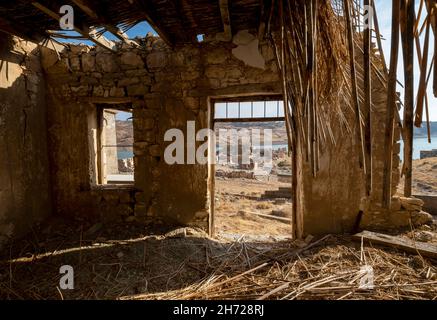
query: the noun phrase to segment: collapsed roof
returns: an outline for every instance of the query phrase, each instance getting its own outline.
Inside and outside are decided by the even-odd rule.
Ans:
[[[83,38],[97,42],[96,37],[93,33],[100,35],[107,30],[122,40],[126,40],[125,31],[141,21],[147,21],[162,38],[171,46],[184,43],[195,42],[199,34],[213,35],[222,32],[224,39],[230,40],[232,34],[245,29],[258,29],[265,15],[264,7],[270,7],[271,0],[188,0],[71,0],[67,1],[53,0],[41,0],[37,1],[23,0],[1,2],[0,7],[0,31],[19,36],[25,39],[37,42],[47,38],[53,33],[49,31],[59,30],[60,7],[67,4],[74,8],[74,19],[75,29]]]

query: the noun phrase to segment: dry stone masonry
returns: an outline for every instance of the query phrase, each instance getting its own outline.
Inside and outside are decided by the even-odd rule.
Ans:
[[[33,46],[16,38],[8,38],[9,47],[0,49],[0,59],[9,61],[9,74],[1,69],[0,102],[0,141],[2,149],[9,152],[0,154],[1,167],[0,194],[2,206],[0,210],[0,235],[10,237],[28,230],[31,224],[47,216],[52,211],[61,216],[81,216],[108,221],[130,221],[134,219],[142,222],[188,224],[208,228],[211,193],[209,186],[214,182],[207,164],[167,165],[162,157],[168,142],[163,141],[165,132],[170,129],[180,129],[187,137],[187,121],[194,121],[197,130],[210,127],[212,122],[212,106],[215,99],[282,94],[282,86],[272,49],[266,42],[259,43],[253,32],[244,31],[237,34],[231,43],[211,41],[168,48],[161,39],[151,36],[136,40],[140,45],[134,47],[118,43],[115,54],[102,48],[83,45],[70,45],[60,50],[59,55],[52,49]],[[320,171],[314,179],[305,164],[301,154],[297,174],[299,182],[299,199],[304,233],[312,235],[335,232],[351,232],[360,211],[364,214],[360,225],[364,228],[406,227],[410,222],[421,223],[429,221],[429,217],[421,211],[422,203],[414,199],[395,198],[392,210],[386,212],[380,208],[382,183],[384,116],[386,105],[385,89],[379,77],[374,74],[372,127],[374,176],[372,196],[364,196],[362,171],[358,166],[358,151],[355,140],[343,125],[334,125],[336,145],[325,144],[320,153]],[[98,183],[98,108],[115,108],[128,105],[133,111],[135,181],[133,185],[102,185]],[[394,166],[393,191],[399,182],[399,143],[394,148]],[[129,163],[114,163],[120,168],[129,168]],[[397,142],[400,138],[398,130],[395,136]],[[14,170],[9,169],[12,162],[15,166]]]

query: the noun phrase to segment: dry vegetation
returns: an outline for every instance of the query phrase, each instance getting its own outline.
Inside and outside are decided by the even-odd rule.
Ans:
[[[224,235],[233,236],[238,238],[241,234],[256,236],[281,236],[290,237],[291,233],[291,225],[285,222],[264,218],[253,214],[254,212],[269,215],[275,214],[284,217],[290,217],[292,210],[291,202],[284,199],[276,200],[262,199],[262,194],[267,190],[277,190],[279,187],[286,186],[290,187],[290,184],[282,183],[274,181],[262,181],[246,179],[225,179],[216,178],[216,203],[215,220],[217,232]]]
[[[302,241],[252,241],[243,236],[237,241],[209,238],[203,232],[192,229],[177,230],[169,233],[161,229],[145,229],[137,224],[111,225],[99,229],[85,221],[76,220],[62,223],[51,221],[51,227],[43,227],[24,240],[12,244],[8,253],[0,259],[0,299],[261,299],[437,299],[437,265],[435,261],[393,249],[384,249],[354,242],[349,237],[329,236],[306,243]],[[59,267],[65,264],[73,265],[75,272],[75,290],[58,291]],[[365,264],[374,267],[374,290],[359,290],[360,268]]]
[[[437,158],[428,158],[430,159],[417,160],[413,161],[413,194],[431,194],[437,195]],[[403,184],[401,184],[399,188],[403,188]]]

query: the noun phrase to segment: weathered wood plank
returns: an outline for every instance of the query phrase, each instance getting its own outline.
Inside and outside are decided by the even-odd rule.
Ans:
[[[405,178],[404,189],[404,194],[406,197],[410,197],[412,193],[412,168],[413,152],[414,100],[414,41],[415,11],[414,13],[415,4],[415,0],[403,0],[402,5],[401,33],[402,37],[402,42],[404,65],[405,92],[404,103],[404,122],[403,126],[404,130],[404,169]]]
[[[394,109],[396,108],[397,100],[396,86],[397,80],[397,72],[399,48],[400,15],[400,0],[393,0],[392,5],[391,53],[387,95],[386,121],[385,125],[384,144],[384,160],[383,183],[382,203],[384,208],[390,208],[392,187],[392,161],[394,121]]]
[[[392,247],[403,250],[407,252],[419,254],[426,257],[433,258],[437,258],[437,246],[432,244],[418,242],[408,239],[368,231],[363,231],[363,232],[353,235],[353,239],[357,241],[361,241],[362,239],[366,242]]]
[[[275,220],[287,223],[291,223],[292,221],[292,219],[280,217],[275,216],[271,215],[254,212],[247,211],[243,211],[246,213],[261,217],[263,218]]]

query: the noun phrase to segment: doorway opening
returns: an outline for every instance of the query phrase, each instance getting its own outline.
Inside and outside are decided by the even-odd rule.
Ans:
[[[270,238],[281,240],[291,238],[293,234],[292,225],[292,167],[285,121],[283,101],[281,96],[246,98],[216,100],[212,102],[213,117],[212,126],[216,135],[215,160],[211,174],[213,179],[213,209],[211,213],[211,222],[212,233],[226,238],[237,239],[243,235],[260,240]]]

